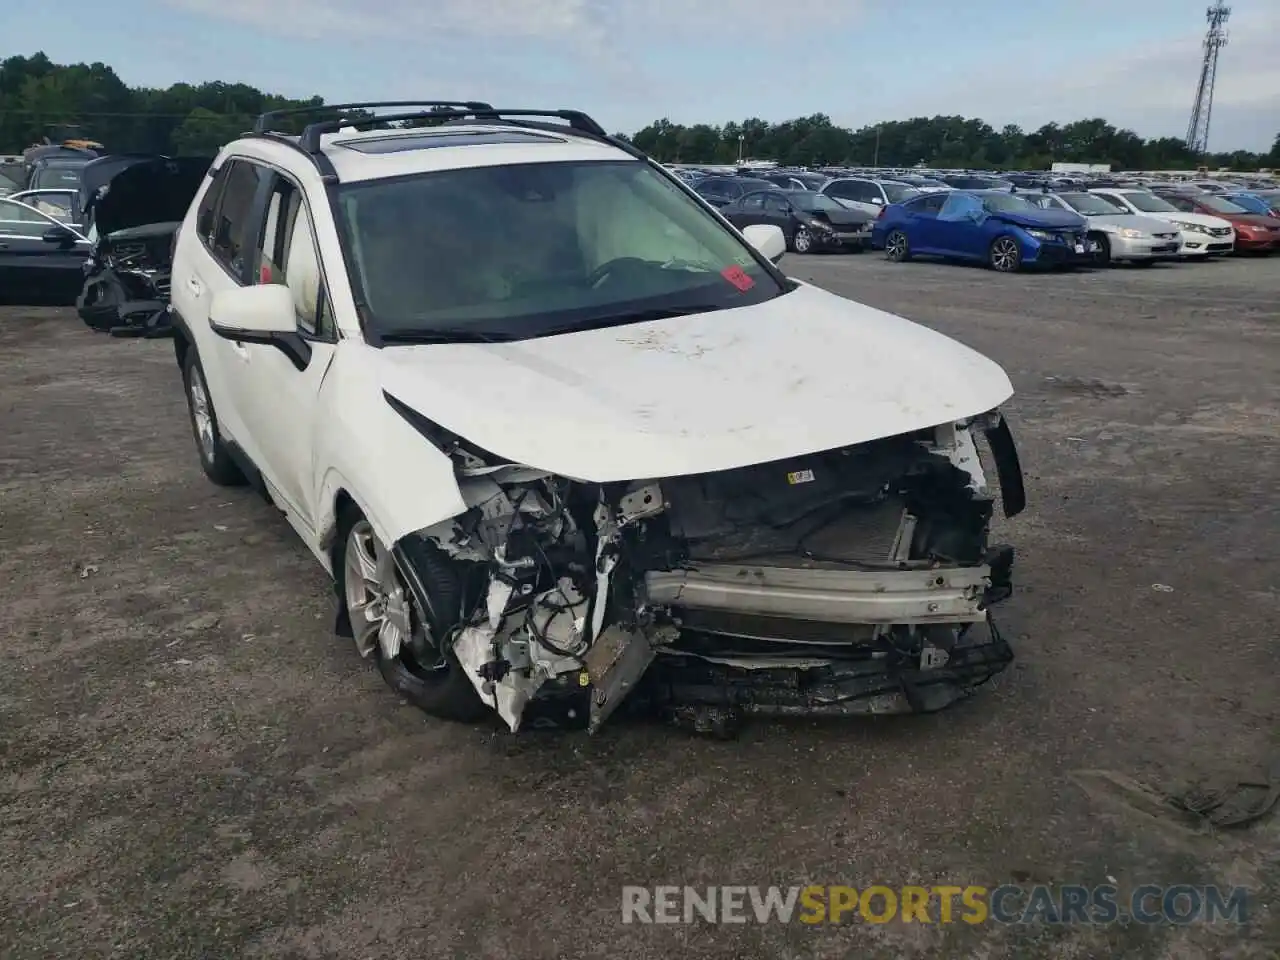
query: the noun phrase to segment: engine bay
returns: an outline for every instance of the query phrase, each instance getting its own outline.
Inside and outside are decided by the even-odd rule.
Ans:
[[[583,484],[496,459],[452,436],[442,445],[454,461],[466,513],[416,534],[464,568],[467,587],[448,644],[481,698],[516,732],[530,707],[555,701],[564,716],[594,731],[623,703],[660,708],[696,729],[718,729],[744,715],[810,715],[926,711],[943,708],[1005,668],[1013,657],[990,617],[990,607],[1011,594],[1012,548],[987,543],[994,506],[974,435],[984,432],[998,471],[1006,515],[1022,509],[1021,473],[1007,426],[997,413],[982,418],[777,462],[708,474],[612,484]]]

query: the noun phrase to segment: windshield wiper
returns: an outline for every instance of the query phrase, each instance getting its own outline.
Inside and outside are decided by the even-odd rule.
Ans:
[[[481,343],[492,344],[509,342],[512,338],[508,335],[489,333],[466,328],[438,328],[434,329],[395,329],[378,332],[382,342],[392,344],[421,345],[446,344],[472,344]]]
[[[719,305],[706,304],[674,308],[653,308],[589,318],[539,332],[539,336],[548,336],[675,318],[716,311],[725,308]]]

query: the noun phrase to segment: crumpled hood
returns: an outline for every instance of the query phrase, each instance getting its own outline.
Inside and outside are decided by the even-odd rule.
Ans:
[[[1059,230],[1067,228],[1083,229],[1086,225],[1085,219],[1079,215],[1066,210],[1046,209],[1045,210],[1001,211],[990,215],[994,217],[1017,225],[1034,229]]]
[[[749,307],[502,344],[456,344],[386,347],[377,352],[384,391],[429,419],[494,454],[567,477],[598,483],[726,470],[869,441],[984,413],[1012,395],[1010,380],[997,364],[958,342],[907,320],[804,285],[786,295]]]
[[[182,221],[213,161],[210,157],[169,157],[154,155],[131,154],[102,157],[85,166],[82,181],[82,207],[86,224],[95,223],[100,235],[112,234],[120,230],[155,223]]]

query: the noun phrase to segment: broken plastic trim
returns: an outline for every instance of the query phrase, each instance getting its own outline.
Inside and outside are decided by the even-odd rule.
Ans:
[[[391,408],[412,426],[426,439],[445,454],[452,456],[456,451],[482,461],[491,466],[514,464],[510,460],[496,455],[464,440],[456,434],[430,420],[384,390],[382,395]]]
[[[1009,518],[1015,516],[1024,510],[1027,502],[1023,474],[1015,442],[1005,417],[995,412],[996,423],[986,428],[984,432],[996,465],[1001,491],[1001,497],[1004,515]]]

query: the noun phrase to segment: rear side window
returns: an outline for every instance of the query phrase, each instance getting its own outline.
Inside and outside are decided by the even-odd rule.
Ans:
[[[247,259],[257,242],[257,224],[250,224],[250,214],[263,171],[255,163],[237,159],[226,162],[226,178],[215,220],[215,226],[209,247],[214,257],[238,280],[243,277]]]
[[[211,241],[216,224],[216,216],[226,182],[227,173],[229,165],[225,164],[213,173],[213,182],[206,191],[200,203],[197,215],[197,234],[207,243]]]

